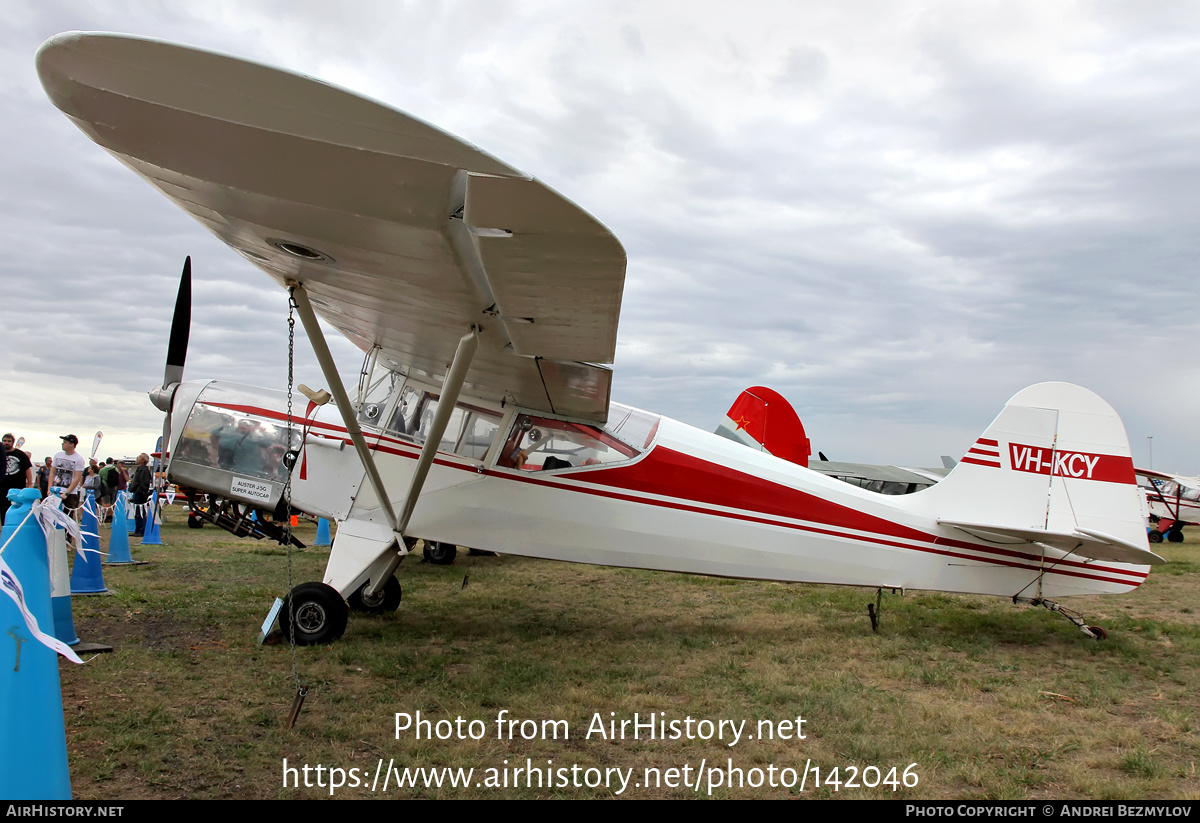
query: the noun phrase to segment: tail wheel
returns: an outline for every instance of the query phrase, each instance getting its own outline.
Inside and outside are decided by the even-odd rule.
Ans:
[[[371,581],[366,582],[350,596],[348,600],[350,609],[356,612],[371,614],[384,614],[394,612],[400,604],[402,599],[402,589],[399,581],[395,576],[390,576],[382,589],[369,597],[363,593]]]
[[[1087,631],[1097,640],[1102,641],[1107,639],[1107,633],[1105,629],[1099,626],[1088,626]]]
[[[457,546],[453,544],[430,541],[425,541],[423,556],[426,562],[437,565],[450,565],[454,563],[457,555]]]
[[[347,624],[349,609],[339,593],[328,584],[312,582],[296,586],[288,595],[279,616],[279,622],[285,638],[289,640],[293,639],[297,645],[329,644],[343,636]]]

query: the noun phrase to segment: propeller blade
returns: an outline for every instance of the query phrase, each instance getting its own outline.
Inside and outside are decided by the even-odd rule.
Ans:
[[[178,291],[170,333],[163,387],[165,388],[182,380],[189,339],[191,307],[191,260],[189,255],[185,260]]]

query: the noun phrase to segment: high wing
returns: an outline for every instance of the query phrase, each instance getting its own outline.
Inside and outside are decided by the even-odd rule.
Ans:
[[[1176,482],[1186,486],[1200,487],[1200,478],[1184,476],[1161,472],[1152,469],[1136,468],[1134,472],[1138,475],[1150,478]]]
[[[480,343],[463,390],[471,395],[559,415],[604,422],[612,372],[600,365],[613,362],[626,256],[618,240],[590,214],[536,180],[467,143],[409,115],[321,81],[212,52],[132,36],[75,32],[56,36],[41,46],[37,69],[48,96],[81,130],[281,285],[302,281],[318,314],[366,352],[378,345],[382,363],[398,371],[437,380],[444,374],[463,333],[478,327]]]

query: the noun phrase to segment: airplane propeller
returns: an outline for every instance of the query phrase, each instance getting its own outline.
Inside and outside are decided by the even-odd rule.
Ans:
[[[190,331],[191,297],[191,260],[189,255],[185,260],[180,280],[170,332],[164,376],[162,386],[154,389],[149,393],[152,403],[158,408],[166,413],[161,450],[164,454],[169,448],[170,425],[173,396],[183,377]]]

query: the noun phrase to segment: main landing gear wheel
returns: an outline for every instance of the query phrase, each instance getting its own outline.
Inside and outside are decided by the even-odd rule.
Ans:
[[[457,555],[457,546],[453,544],[430,541],[425,541],[423,556],[426,562],[437,565],[450,565],[454,563]]]
[[[1163,542],[1163,536],[1161,532],[1155,529],[1148,530],[1148,538],[1150,543],[1155,544],[1159,544]]]
[[[297,645],[325,644],[334,642],[344,634],[347,624],[349,609],[337,590],[326,584],[313,582],[298,585],[288,595],[279,616],[280,627],[286,640],[291,640],[293,635],[292,619],[294,615],[294,640]]]
[[[382,589],[371,597],[364,596],[364,591],[369,584],[369,580],[353,593],[348,600],[350,609],[356,612],[371,614],[384,614],[394,612],[400,604],[402,599],[402,589],[399,581],[395,576],[390,576]]]
[[[1173,528],[1167,533],[1166,538],[1168,542],[1175,543],[1179,543],[1184,542],[1184,536],[1181,529],[1178,530]]]

